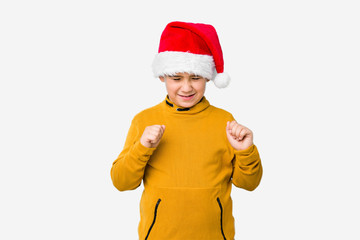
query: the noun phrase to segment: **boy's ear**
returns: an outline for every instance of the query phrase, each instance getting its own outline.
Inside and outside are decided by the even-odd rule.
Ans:
[[[166,81],[165,80],[163,76],[160,76],[159,78],[161,81],[162,82]]]

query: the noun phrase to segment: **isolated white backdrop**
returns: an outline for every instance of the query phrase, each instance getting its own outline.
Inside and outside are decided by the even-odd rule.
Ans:
[[[110,167],[122,149],[131,120],[135,114],[162,101],[166,94],[164,85],[152,76],[150,65],[156,53],[161,32],[167,23],[175,20],[213,24],[218,31],[225,58],[225,71],[231,75],[232,81],[227,89],[218,89],[210,82],[205,93],[211,104],[231,112],[238,121],[253,130],[255,143],[263,160],[264,174],[261,184],[253,193],[233,187],[234,214],[236,221],[236,238],[249,240],[262,239],[360,239],[359,227],[359,149],[359,93],[360,67],[359,5],[357,1],[322,1],[318,0],[288,1],[160,1],[46,1],[0,1],[0,98],[1,102],[0,149],[1,158],[0,173],[1,195],[0,201],[1,239],[137,239],[137,226],[139,219],[139,202],[143,186],[133,191],[119,192],[111,185]]]

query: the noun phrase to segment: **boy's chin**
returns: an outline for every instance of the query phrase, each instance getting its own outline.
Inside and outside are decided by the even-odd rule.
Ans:
[[[199,101],[200,100],[196,100],[194,101],[187,101],[189,102],[185,101],[180,101],[178,106],[184,108],[190,108],[196,105]]]
[[[173,101],[176,105],[182,108],[190,108],[196,105],[201,99],[200,97],[200,100],[196,93],[196,96],[194,96],[194,99],[189,100],[185,100],[183,99],[179,96],[175,96],[175,101]],[[171,101],[171,98],[170,99]]]
[[[196,104],[180,104],[179,108],[180,107],[185,108],[190,108],[194,106]]]

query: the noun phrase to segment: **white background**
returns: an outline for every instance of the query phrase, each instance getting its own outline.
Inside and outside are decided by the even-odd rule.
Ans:
[[[286,1],[186,1],[97,1],[1,1],[0,6],[0,129],[0,182],[1,186],[0,225],[0,239],[137,239],[137,227],[139,219],[139,202],[143,186],[133,191],[119,192],[112,185],[110,174],[111,165],[122,149],[131,120],[135,114],[162,101],[166,94],[165,85],[153,77],[150,66],[157,51],[160,35],[166,24],[173,20],[209,23],[217,29],[224,52],[225,70],[233,79],[228,88],[219,90],[209,81],[205,95],[211,104],[231,112],[238,121],[253,130],[255,141],[263,161],[264,173],[260,186],[252,193],[234,187],[232,193],[236,223],[236,238],[249,240],[262,239],[360,239],[359,226],[359,182],[359,141],[360,19],[359,1],[322,1],[318,0]]]

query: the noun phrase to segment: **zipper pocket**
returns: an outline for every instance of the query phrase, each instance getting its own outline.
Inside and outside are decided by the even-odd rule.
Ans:
[[[217,201],[220,209],[221,211],[220,220],[221,232],[224,239],[225,240],[226,240],[226,239],[223,229],[223,210],[222,205],[220,201],[219,197],[217,197]]]
[[[161,199],[158,199],[158,200],[155,206],[154,215],[153,221],[151,225],[145,238],[145,240],[147,240],[152,229],[155,223],[157,214],[157,210],[159,205],[161,201]]]

